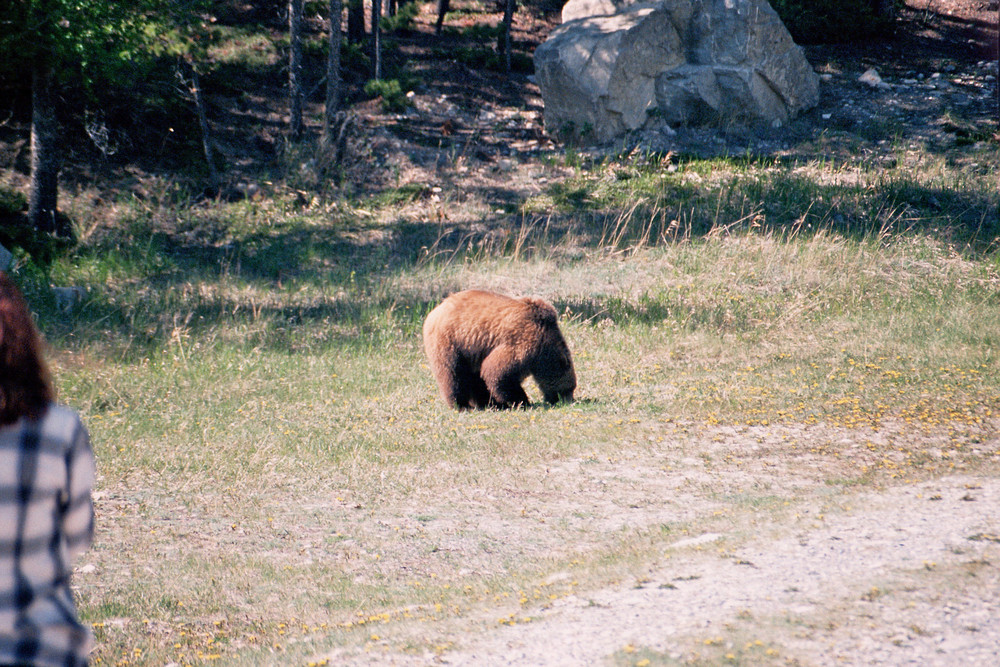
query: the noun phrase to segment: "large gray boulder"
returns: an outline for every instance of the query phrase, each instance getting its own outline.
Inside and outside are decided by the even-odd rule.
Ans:
[[[638,0],[569,0],[562,8],[561,19],[563,23],[576,19],[617,14],[627,6],[634,4]]]
[[[676,124],[779,124],[818,102],[818,77],[766,0],[666,0],[629,4],[628,0],[569,0],[563,11],[565,21],[534,54],[536,77],[544,101],[546,130],[552,135],[575,134],[603,142],[656,121]]]

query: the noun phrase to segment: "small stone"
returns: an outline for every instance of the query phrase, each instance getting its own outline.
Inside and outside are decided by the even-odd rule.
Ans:
[[[880,88],[882,89],[889,88],[889,85],[885,83],[875,69],[868,69],[859,77],[858,81],[866,84],[874,88]]]
[[[58,308],[64,312],[71,312],[74,308],[85,300],[87,293],[85,287],[75,286],[69,287],[52,287],[51,290]]]

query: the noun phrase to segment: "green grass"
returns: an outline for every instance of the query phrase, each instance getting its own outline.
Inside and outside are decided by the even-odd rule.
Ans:
[[[210,32],[213,43],[207,49],[207,57],[215,63],[222,65],[239,65],[257,73],[266,71],[273,67],[280,56],[273,38],[264,28],[237,28],[226,26],[213,26]]]
[[[96,664],[265,664],[304,664],[336,647],[365,651],[408,622],[455,622],[487,615],[493,624],[525,623],[546,601],[623,577],[688,529],[683,523],[595,532],[579,526],[592,517],[562,513],[550,522],[555,537],[530,533],[518,542],[462,518],[489,509],[510,526],[535,512],[548,467],[578,461],[598,466],[628,456],[659,456],[668,470],[686,455],[710,467],[743,464],[754,456],[704,449],[721,430],[780,433],[791,458],[808,455],[827,462],[829,493],[963,471],[995,475],[999,460],[988,440],[999,418],[1000,260],[994,240],[998,196],[983,174],[932,160],[921,170],[768,160],[672,160],[657,156],[630,156],[600,164],[580,164],[572,177],[522,205],[521,223],[504,236],[442,235],[439,225],[406,218],[403,210],[425,194],[425,187],[406,183],[376,198],[337,207],[319,200],[304,206],[280,193],[262,202],[192,206],[170,189],[143,202],[122,202],[77,223],[94,233],[51,266],[48,276],[19,272],[30,294],[42,294],[41,280],[87,287],[88,298],[70,315],[40,301],[35,305],[50,347],[61,399],[81,411],[91,431],[99,462],[97,541],[76,581],[83,615],[97,633]],[[441,404],[421,352],[423,316],[448,292],[468,286],[546,295],[558,308],[581,382],[576,404],[503,413],[454,413]],[[731,489],[710,497],[733,518],[702,518],[739,526],[742,515],[792,511],[799,500],[777,485],[772,489]],[[756,665],[768,648],[741,634],[728,644],[704,643],[697,659]],[[392,644],[393,650],[448,652],[448,640],[433,633]],[[614,656],[614,664],[674,664],[669,657],[641,648]],[[547,576],[563,569],[573,576],[542,587]],[[482,496],[512,498],[493,507]],[[847,452],[842,432],[861,450]]]

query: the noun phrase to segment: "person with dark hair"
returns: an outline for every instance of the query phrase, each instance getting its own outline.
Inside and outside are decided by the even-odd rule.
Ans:
[[[89,546],[93,537],[94,515],[91,493],[96,467],[87,432],[77,413],[56,403],[50,377],[42,355],[42,342],[22,293],[4,272],[0,272],[0,664],[22,667],[69,667],[85,665],[93,641],[89,630],[79,622],[70,585],[72,560]]]

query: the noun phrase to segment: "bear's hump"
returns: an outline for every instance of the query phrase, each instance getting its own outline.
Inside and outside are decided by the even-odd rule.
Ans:
[[[557,320],[557,312],[553,306],[542,298],[534,296],[527,296],[519,299],[529,308],[532,318],[544,323],[555,325]]]

